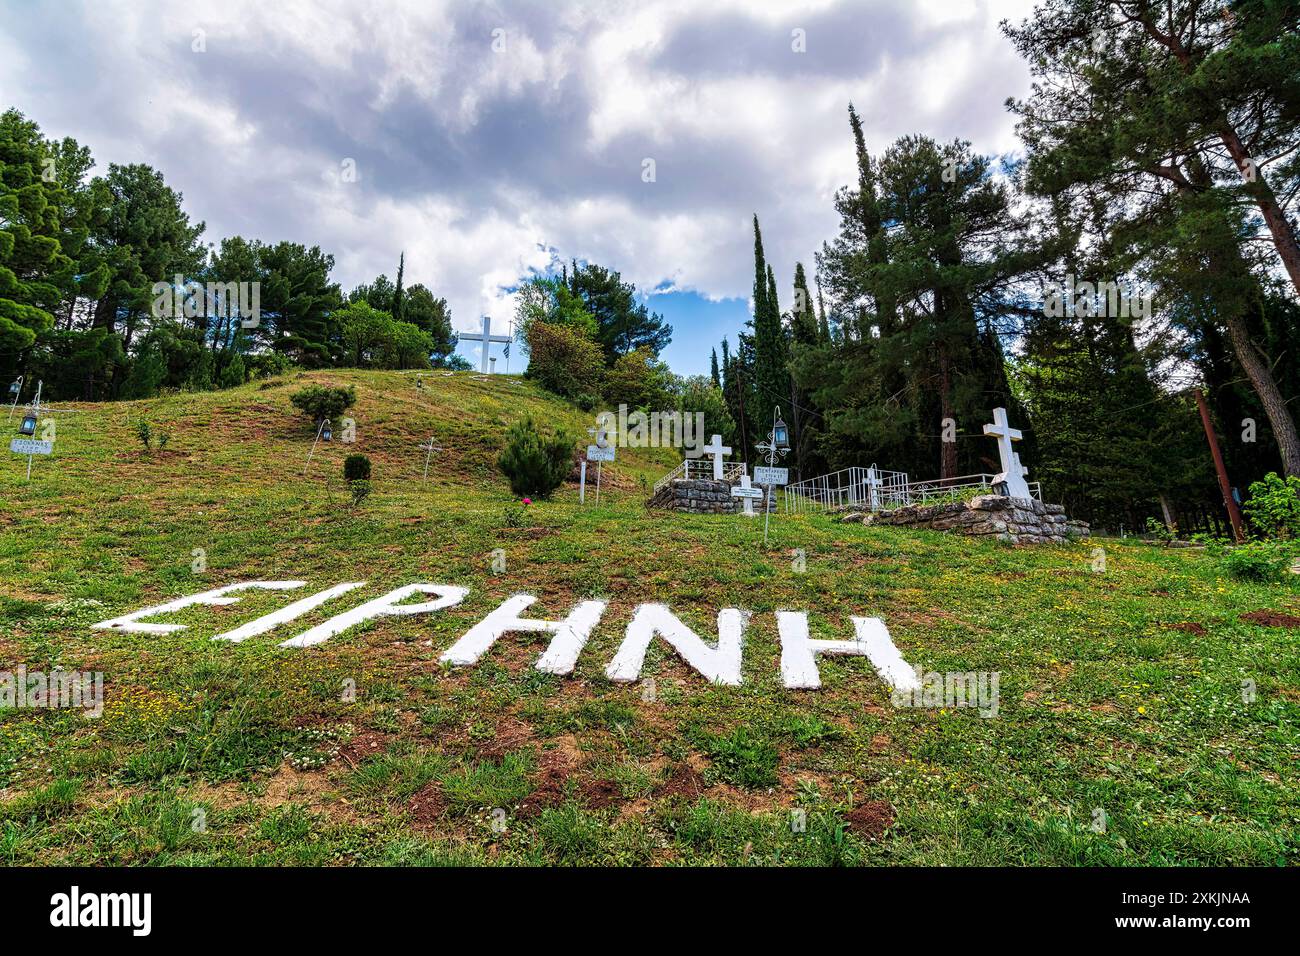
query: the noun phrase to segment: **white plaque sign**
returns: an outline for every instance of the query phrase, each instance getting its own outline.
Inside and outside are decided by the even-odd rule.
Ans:
[[[16,438],[11,441],[10,448],[11,452],[23,455],[48,455],[52,453],[52,441],[44,441],[32,439]]]
[[[587,460],[591,462],[615,461],[615,446],[602,447],[594,444],[587,446]]]
[[[788,484],[788,469],[783,467],[755,466],[754,483],[762,485],[783,485]]]

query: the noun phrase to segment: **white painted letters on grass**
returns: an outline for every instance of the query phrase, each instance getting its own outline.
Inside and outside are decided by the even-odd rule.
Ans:
[[[821,687],[820,673],[816,661],[817,655],[850,655],[867,657],[885,684],[892,689],[911,690],[917,683],[915,672],[901,656],[881,618],[851,617],[856,633],[853,641],[812,640],[809,636],[808,622],[805,612],[777,612],[778,628],[781,645],[781,672],[784,686],[793,689],[817,689]]]
[[[465,587],[427,584],[422,583],[404,586],[331,619],[281,644],[280,647],[306,647],[321,643],[365,621],[382,617],[422,614],[444,609],[459,604],[469,592]],[[417,593],[438,595],[437,600],[404,605],[399,602]]]
[[[346,582],[297,601],[279,610],[253,620],[231,631],[215,636],[212,640],[224,640],[239,643],[247,638],[265,633],[312,610],[333,598],[362,586],[367,582]]]
[[[617,653],[606,669],[607,678],[620,682],[629,682],[638,679],[650,643],[656,635],[662,636],[685,661],[710,681],[732,686],[741,684],[741,660],[743,636],[749,614],[736,608],[722,609],[717,617],[718,639],[716,647],[711,647],[678,619],[665,604],[642,604],[636,610]]]
[[[139,611],[92,625],[93,629],[111,629],[131,633],[164,634],[186,629],[187,625],[146,623],[142,619],[167,613],[171,613],[193,606],[223,606],[237,603],[241,599],[227,595],[250,589],[283,590],[295,589],[304,586],[304,581],[256,581],[238,583],[188,596],[160,605],[146,608]]]
[[[710,682],[733,686],[742,684],[742,648],[750,612],[728,607],[717,613],[717,643],[709,644],[679,619],[667,605],[649,602],[636,607],[615,655],[605,669],[606,677],[620,683],[639,679],[650,644],[659,636],[680,658]],[[783,686],[792,689],[817,689],[822,686],[817,657],[828,655],[865,656],[891,691],[908,693],[920,686],[916,671],[903,658],[880,617],[850,617],[854,630],[853,640],[815,640],[810,637],[807,614],[780,610],[776,616],[781,649],[780,669]],[[573,674],[578,657],[607,608],[605,600],[580,601],[562,621],[520,616],[538,600],[529,594],[514,594],[476,624],[439,657],[442,662],[460,666],[476,664],[502,636],[514,632],[551,634],[549,644],[533,665],[538,671],[559,675]],[[320,644],[370,620],[426,614],[460,605],[469,592],[466,587],[420,583],[403,586],[332,618],[280,644],[287,648],[304,648]],[[241,600],[233,594],[250,589],[291,590],[304,586],[303,581],[253,581],[234,584],[182,598],[95,624],[94,628],[146,634],[166,634],[185,629],[187,624],[149,623],[144,619],[196,606],[225,606]],[[340,596],[363,586],[366,582],[346,582],[318,592],[212,638],[235,643],[274,630]],[[417,594],[430,595],[435,599],[416,603],[402,603]]]
[[[578,656],[607,605],[601,601],[583,601],[562,621],[522,618],[519,614],[538,600],[530,595],[518,594],[509,598],[463,636],[441,656],[440,660],[459,666],[469,665],[478,661],[500,637],[509,632],[548,632],[554,635],[548,647],[535,664],[536,669],[544,672],[565,675],[572,673]]]

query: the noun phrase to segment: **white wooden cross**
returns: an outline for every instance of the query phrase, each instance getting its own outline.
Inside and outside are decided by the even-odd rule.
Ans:
[[[721,480],[723,476],[723,458],[733,450],[729,447],[722,445],[721,434],[712,434],[711,442],[702,448],[703,453],[713,456],[713,480]]]
[[[869,509],[874,512],[880,510],[879,499],[879,489],[883,485],[883,481],[879,478],[873,465],[868,468],[866,477],[863,483],[867,486],[868,492],[868,501]]]
[[[1031,495],[1025,477],[1028,473],[1028,469],[1022,465],[1012,443],[1023,439],[1022,431],[1010,427],[1005,408],[1000,407],[993,410],[994,423],[983,425],[984,435],[997,438],[1002,472],[994,477],[994,484],[1005,483],[1008,496],[1015,498],[1029,499]]]
[[[479,341],[483,343],[482,350],[481,373],[485,374],[489,373],[489,358],[490,344],[494,342],[499,343],[508,343],[512,340],[510,336],[490,335],[491,318],[484,316],[482,320],[482,334],[464,333],[459,333],[459,340]]]

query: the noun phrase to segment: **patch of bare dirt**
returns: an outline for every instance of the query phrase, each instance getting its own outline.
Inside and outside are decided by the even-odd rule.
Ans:
[[[575,762],[568,754],[559,749],[544,752],[539,759],[538,785],[530,795],[520,804],[518,815],[525,820],[539,815],[543,809],[556,806],[563,802],[566,791],[566,783],[576,768]]]
[[[682,763],[676,766],[667,781],[656,789],[656,796],[663,798],[678,796],[682,797],[688,801],[693,801],[698,798],[704,793],[705,785],[702,775],[688,764]]]
[[[584,803],[591,809],[604,809],[622,801],[621,790],[615,781],[607,779],[598,779],[584,784],[580,791]]]
[[[410,799],[407,806],[413,825],[420,828],[429,828],[439,825],[448,805],[442,791],[441,782],[433,781],[427,784]]]
[[[1300,617],[1298,617],[1269,610],[1260,610],[1254,612],[1246,613],[1239,616],[1239,620],[1267,627],[1278,627],[1295,628],[1300,627]]]
[[[1207,633],[1206,629],[1203,625],[1193,622],[1181,622],[1164,625],[1169,629],[1195,635],[1203,635]]]
[[[496,724],[494,736],[476,747],[478,756],[488,759],[498,760],[507,754],[528,744],[533,735],[533,729],[529,724],[512,717],[505,717]]]
[[[391,735],[367,729],[359,729],[340,749],[340,756],[354,766],[369,757],[382,753],[386,748],[391,739]]]
[[[845,814],[846,821],[857,834],[873,840],[879,839],[894,821],[894,810],[886,800],[869,800],[858,804]]]

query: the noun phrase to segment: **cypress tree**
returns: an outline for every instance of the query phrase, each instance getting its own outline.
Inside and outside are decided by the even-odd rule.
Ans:
[[[404,262],[404,251],[399,258],[399,266],[393,298],[391,313],[394,321],[398,322],[402,321],[403,307],[403,284]]]

